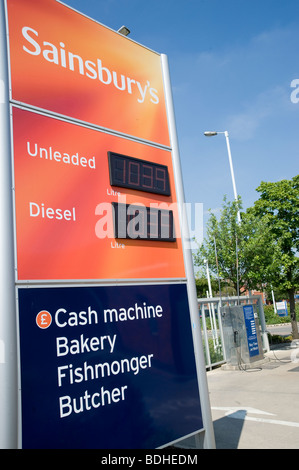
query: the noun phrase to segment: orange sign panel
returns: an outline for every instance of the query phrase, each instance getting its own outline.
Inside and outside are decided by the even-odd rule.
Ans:
[[[164,145],[169,146],[169,137],[160,59],[160,55],[140,45],[54,0],[7,0],[10,54],[12,99],[21,102],[113,130]]]
[[[148,145],[29,111],[13,107],[13,138],[14,160],[17,263],[17,280],[60,280],[172,278],[185,278],[184,264],[178,219],[171,155],[170,151]],[[112,208],[118,205],[136,207],[140,206],[157,208],[162,211],[170,209],[173,214],[176,233],[175,240],[167,241],[125,238],[115,238],[115,222]],[[110,185],[109,154],[130,156],[133,169],[152,161],[153,168],[168,167],[170,195],[158,194]],[[163,177],[157,172],[158,184]]]

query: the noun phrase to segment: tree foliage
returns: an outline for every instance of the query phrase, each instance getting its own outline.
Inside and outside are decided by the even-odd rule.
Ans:
[[[204,259],[208,260],[209,268],[222,279],[229,279],[233,284],[235,288],[252,289],[270,285],[286,293],[290,301],[290,311],[294,338],[298,336],[294,299],[294,295],[299,286],[299,175],[290,180],[284,180],[274,183],[262,182],[257,190],[261,195],[254,205],[241,214],[241,223],[238,223],[237,213],[242,209],[241,199],[237,202],[230,202],[224,198],[221,214],[218,218],[211,212],[207,227],[207,236],[194,257],[195,265],[204,267]]]
[[[239,251],[238,241],[240,242],[241,227],[237,221],[237,214],[241,207],[241,200],[232,202],[228,201],[225,196],[219,220],[211,211],[207,227],[207,236],[194,257],[195,265],[203,268],[206,259],[209,265],[209,269],[221,279],[228,280],[232,283],[236,291],[239,283],[240,275],[240,260],[237,255]]]
[[[267,279],[267,263],[266,258],[270,259],[272,254],[272,245],[269,243],[270,235],[263,219],[257,218],[252,211],[247,213],[241,213],[241,223],[238,223],[238,209],[240,212],[242,205],[241,200],[230,202],[225,196],[219,219],[211,212],[207,227],[207,236],[195,256],[195,265],[202,267],[205,259],[208,260],[209,267],[213,273],[219,275],[220,278],[231,282],[235,288],[236,294],[238,288],[244,290],[260,287]],[[265,269],[260,269],[263,263]]]
[[[261,217],[267,222],[267,226],[272,236],[273,244],[275,247],[271,265],[272,277],[271,281],[273,285],[285,290],[288,294],[290,305],[290,314],[292,323],[293,337],[298,338],[298,330],[296,318],[294,296],[296,291],[299,287],[299,260],[298,256],[299,246],[299,174],[290,180],[283,180],[273,183],[262,182],[256,190],[260,193],[260,197],[255,203],[252,210],[257,217]]]

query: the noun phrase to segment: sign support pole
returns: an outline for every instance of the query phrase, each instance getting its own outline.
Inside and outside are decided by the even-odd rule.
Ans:
[[[194,350],[197,369],[198,383],[200,395],[202,411],[203,422],[205,430],[204,437],[204,448],[212,449],[215,448],[215,442],[209,395],[206,374],[205,361],[204,359],[198,308],[196,290],[193,267],[192,254],[189,242],[189,235],[187,215],[184,206],[185,199],[184,192],[179,154],[179,147],[177,138],[175,118],[172,96],[170,76],[167,56],[162,53],[161,58],[166,100],[167,113],[169,122],[169,131],[170,135],[173,159],[174,174],[176,175],[176,181],[177,197],[179,205],[179,211],[181,214],[181,221],[182,236],[187,282],[187,287],[194,345]]]
[[[0,350],[0,449],[17,448],[18,397],[17,390],[17,352],[15,290],[14,271],[14,245],[13,224],[12,183],[11,167],[9,94],[8,65],[6,39],[6,30],[4,6],[4,2],[0,1],[0,143],[0,224],[1,228],[0,235]]]

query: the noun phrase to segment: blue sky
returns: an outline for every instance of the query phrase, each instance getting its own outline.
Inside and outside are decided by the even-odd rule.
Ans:
[[[291,93],[296,90],[290,86],[292,81],[299,78],[299,0],[150,0],[65,0],[66,4],[91,17],[114,30],[125,24],[131,31],[130,38],[158,52],[167,54],[169,61],[186,200],[192,204],[203,203],[204,214],[210,209],[218,211],[225,195],[233,201],[233,191],[224,134],[209,138],[203,136],[205,130],[228,131],[229,135],[237,189],[242,198],[244,208],[250,207],[259,196],[256,190],[261,181],[277,181],[291,178],[299,173],[299,103],[291,102]]]

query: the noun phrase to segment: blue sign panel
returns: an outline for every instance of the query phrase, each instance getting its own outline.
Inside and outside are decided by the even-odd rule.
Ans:
[[[287,302],[286,301],[282,301],[280,302],[276,302],[277,314],[280,316],[288,316]]]
[[[249,355],[251,357],[258,355],[259,355],[259,349],[255,321],[253,307],[252,305],[244,305],[243,308],[247,338],[248,343]]]
[[[22,417],[22,448],[156,448],[203,428],[186,288],[184,284],[157,285],[18,288],[20,339]]]

